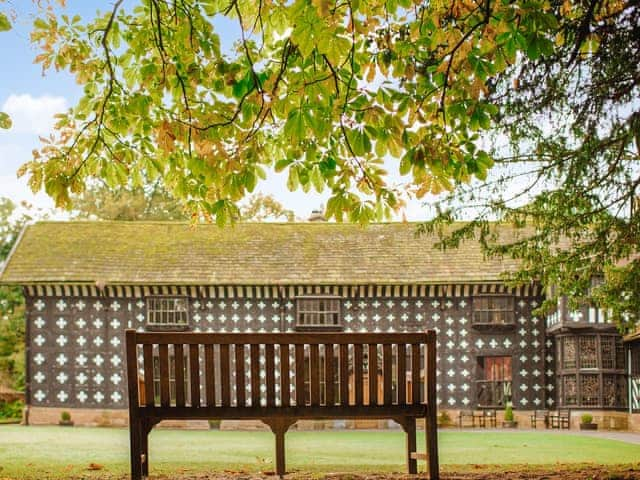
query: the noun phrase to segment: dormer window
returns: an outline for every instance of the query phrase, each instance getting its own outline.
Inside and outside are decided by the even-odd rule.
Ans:
[[[340,305],[340,298],[329,296],[303,296],[296,299],[296,305],[297,309],[296,316],[296,329],[301,330],[319,329],[322,330],[341,330],[342,328]]]
[[[147,326],[149,329],[164,330],[184,330],[188,328],[188,297],[182,297],[153,296],[155,297],[147,297]]]
[[[500,295],[487,295],[473,298],[473,324],[478,326],[485,325],[514,325],[515,321],[514,300],[514,296]]]

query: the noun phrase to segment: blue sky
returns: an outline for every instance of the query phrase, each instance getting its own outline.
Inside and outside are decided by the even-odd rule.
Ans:
[[[80,97],[81,91],[73,78],[65,72],[47,71],[44,76],[40,66],[32,62],[38,52],[29,40],[30,29],[37,12],[36,2],[31,0],[10,0],[6,3],[0,2],[0,8],[8,9],[16,15],[12,31],[0,33],[0,55],[3,67],[0,76],[0,111],[5,111],[11,115],[14,124],[11,130],[0,130],[0,196],[6,196],[17,202],[26,201],[38,207],[53,208],[53,203],[44,193],[32,194],[26,185],[26,179],[17,179],[16,172],[19,167],[31,158],[31,151],[39,146],[38,136],[46,136],[51,129],[54,113],[68,109]],[[293,210],[300,219],[307,218],[312,210],[326,202],[328,194],[289,192],[286,188],[286,175],[273,173],[258,187],[259,191],[273,195],[288,208]],[[111,7],[111,0],[68,0],[64,11],[71,16],[79,13],[83,19],[93,17],[98,9],[105,10]],[[403,213],[406,218],[415,220],[424,218],[425,208],[417,201],[411,201]],[[215,24],[222,33],[222,41],[231,43],[238,37],[232,23]],[[124,3],[125,8],[134,4],[138,0],[129,0]]]

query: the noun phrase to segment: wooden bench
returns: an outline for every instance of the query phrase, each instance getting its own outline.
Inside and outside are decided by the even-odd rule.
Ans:
[[[538,422],[543,422],[545,428],[549,428],[549,412],[546,410],[535,410],[533,414],[530,416],[531,422],[531,427],[536,429]]]
[[[276,474],[285,475],[285,432],[299,419],[393,419],[401,425],[406,434],[406,462],[409,473],[417,473],[417,459],[426,459],[430,479],[439,480],[436,413],[436,338],[434,330],[423,333],[273,333],[247,334],[163,332],[139,333],[133,330],[126,330],[126,342],[132,479],[137,480],[149,474],[148,434],[160,420],[201,419],[260,420],[270,427],[275,436]],[[416,422],[418,418],[426,420],[426,453],[417,453]],[[423,396],[419,388],[424,381]],[[377,372],[369,378],[367,372]]]
[[[570,410],[566,409],[562,409],[549,415],[549,420],[551,428],[564,429],[570,429]]]

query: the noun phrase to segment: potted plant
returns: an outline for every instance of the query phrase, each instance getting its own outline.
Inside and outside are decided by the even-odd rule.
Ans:
[[[218,430],[220,429],[221,421],[220,419],[209,419],[208,421],[210,430]]]
[[[71,414],[67,411],[63,411],[60,418],[59,423],[60,426],[72,426],[75,424],[74,423],[71,419]]]
[[[518,423],[514,420],[514,416],[512,406],[510,403],[506,405],[504,416],[504,420],[502,424],[503,428],[516,428]]]
[[[597,423],[593,423],[593,416],[590,414],[583,414],[581,417],[580,430],[597,430]]]
[[[439,427],[446,427],[451,426],[451,418],[448,413],[449,412],[443,411],[438,415],[437,419],[437,423]]]

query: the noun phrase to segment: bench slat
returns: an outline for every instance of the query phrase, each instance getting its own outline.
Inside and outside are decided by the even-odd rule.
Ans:
[[[377,353],[377,344],[369,344],[368,355],[368,371],[369,393],[369,405],[378,405],[378,378],[377,371],[378,373],[377,362],[378,358]]]
[[[244,345],[237,344],[234,346],[235,352],[235,361],[236,383],[236,405],[242,407],[246,406],[246,397],[245,374],[245,354]]]
[[[199,352],[199,345],[195,344],[189,344],[189,359],[190,357],[189,365],[190,379],[191,401],[191,405],[195,407],[199,407],[201,403],[200,398],[200,375]]]
[[[215,393],[215,375],[214,352],[213,344],[205,344],[204,347],[205,371],[205,388],[206,402],[207,406],[216,406]]]
[[[319,349],[319,345],[313,343],[310,347],[310,388],[311,406],[320,406],[320,372]]]
[[[331,344],[325,344],[324,351],[324,368],[325,390],[325,405],[330,406],[334,405],[335,394],[334,391],[334,346]]]
[[[267,344],[264,351],[265,353],[265,363],[266,385],[266,406],[275,406],[275,358],[274,345]]]
[[[398,400],[398,404],[401,405],[406,404],[406,344],[399,344],[397,347],[397,382]]]
[[[281,391],[281,405],[286,407],[290,405],[290,350],[288,344],[284,344],[280,346],[280,363],[281,373],[280,377]]]
[[[185,406],[185,392],[184,385],[185,387],[184,376],[184,359],[183,344],[174,344],[175,374],[176,396],[176,406],[180,407]]]
[[[256,406],[260,405],[260,375],[259,348],[260,346],[256,344],[252,344],[250,347],[250,359],[251,377],[250,381],[251,385],[251,405]]]
[[[355,405],[363,405],[363,344],[354,344],[354,371],[355,393]]]
[[[143,345],[143,360],[144,382],[144,391],[145,405],[150,406],[154,406],[155,399],[154,390],[154,382],[153,378],[154,376],[153,353],[153,345]]]
[[[396,344],[401,343],[410,344],[416,341],[416,333],[327,333],[323,332],[305,333],[286,333],[288,343],[305,345],[330,343],[335,345],[350,344],[389,343]],[[283,342],[282,333],[234,333],[170,332],[171,343],[192,344],[243,344],[247,345],[256,344],[270,344],[279,345]],[[166,333],[158,332],[136,333],[136,343],[141,344],[160,344],[167,341]]]
[[[412,389],[412,394],[411,403],[416,404],[420,402],[420,344],[411,344],[411,367]]]
[[[304,345],[300,344],[295,344],[295,390],[296,406],[300,406],[305,405],[305,379],[304,356]]]
[[[384,344],[382,348],[383,350],[383,405],[392,405],[392,374],[393,376],[392,367],[392,346],[389,344]]]
[[[342,343],[339,347],[339,366],[340,370],[339,377],[340,399],[340,404],[344,406],[349,405],[349,364],[348,345]]]
[[[166,407],[170,406],[169,365],[168,344],[160,344],[159,347],[160,392],[160,404],[162,407]]]
[[[220,361],[221,383],[221,402],[222,406],[231,406],[230,397],[230,370],[229,365],[230,361],[229,356],[229,344],[221,344],[220,347]]]

